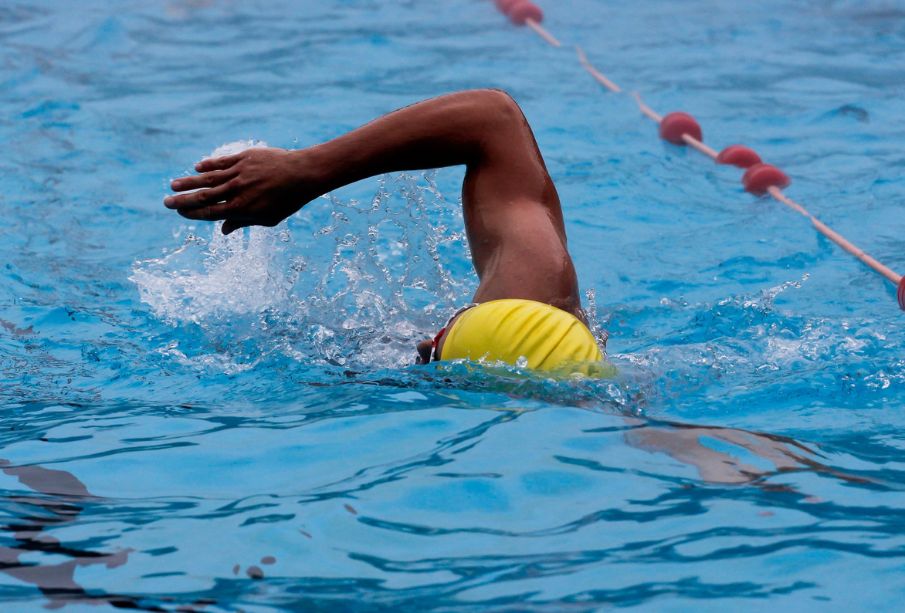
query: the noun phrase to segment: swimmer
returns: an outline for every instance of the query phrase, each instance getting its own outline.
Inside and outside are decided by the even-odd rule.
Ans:
[[[479,281],[472,304],[456,312],[434,339],[418,343],[418,363],[459,358],[497,360],[552,372],[576,364],[601,364],[605,355],[589,330],[581,305],[575,269],[568,250],[561,204],[527,120],[511,96],[499,90],[473,90],[438,97],[400,109],[330,141],[300,150],[255,147],[237,154],[201,161],[194,167],[199,174],[174,180],[171,185],[175,193],[164,200],[165,206],[192,220],[221,221],[224,235],[250,225],[275,226],[319,196],[353,182],[384,173],[463,165],[467,168],[462,189],[464,224]]]

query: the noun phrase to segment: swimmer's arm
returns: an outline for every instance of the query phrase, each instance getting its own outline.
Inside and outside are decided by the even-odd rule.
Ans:
[[[493,210],[522,202],[539,203],[548,209],[561,228],[562,220],[559,201],[529,127],[517,104],[505,93],[494,90],[475,90],[439,97],[398,110],[326,143],[302,150],[252,149],[233,155],[200,162],[195,168],[200,174],[172,181],[174,192],[199,191],[166,197],[166,206],[193,220],[225,220],[223,232],[227,234],[239,228],[252,225],[276,225],[312,200],[339,187],[382,173],[460,165],[468,167],[462,196],[475,221],[468,230],[472,240],[482,241],[506,217]]]

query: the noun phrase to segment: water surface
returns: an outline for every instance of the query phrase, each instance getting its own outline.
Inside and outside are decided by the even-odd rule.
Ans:
[[[0,470],[0,602],[11,611],[97,604],[167,610],[595,610],[618,606],[650,609],[890,609],[905,596],[905,417],[905,339],[893,289],[776,203],[744,194],[738,172],[661,142],[627,97],[607,95],[582,71],[569,47],[557,50],[505,22],[489,1],[170,2],[7,2],[0,9],[0,212]],[[504,87],[524,107],[563,199],[571,250],[621,375],[602,382],[551,382],[461,366],[413,368],[414,342],[434,331],[476,288],[458,211],[462,169],[374,178],[318,200],[281,227],[222,238],[208,225],[189,225],[160,204],[170,180],[222,145],[307,146],[422,98],[471,87]],[[636,6],[577,0],[544,4],[550,29],[660,111],[693,111],[714,147],[744,141],[793,176],[791,195],[889,266],[903,272],[905,13],[895,2],[868,8],[857,2],[651,2]]]

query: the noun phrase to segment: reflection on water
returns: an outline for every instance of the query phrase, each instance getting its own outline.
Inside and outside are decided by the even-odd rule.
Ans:
[[[77,521],[87,509],[117,504],[92,495],[83,483],[69,472],[36,466],[16,466],[2,459],[2,472],[15,478],[32,492],[5,494],[1,506],[13,510],[19,519],[2,527],[11,544],[0,547],[1,572],[40,589],[50,609],[72,604],[106,604],[119,608],[164,610],[183,602],[193,607],[228,606],[216,589],[153,598],[83,588],[75,578],[76,569],[98,565],[111,570],[128,563],[133,548],[104,552],[67,544],[52,534]],[[805,500],[821,501],[789,484],[774,483],[772,478],[786,473],[811,471],[856,485],[880,486],[872,479],[847,473],[822,463],[821,451],[789,437],[722,427],[712,427],[634,418],[619,418],[602,427],[582,430],[587,434],[621,434],[631,446],[652,454],[664,454],[696,470],[702,486],[731,485],[762,488],[765,492],[792,493]],[[319,485],[308,500],[313,503],[337,501],[335,511],[368,528],[395,533],[442,537],[459,531],[378,518],[372,509],[358,510],[359,503],[340,502],[358,499],[380,484],[411,477],[418,471],[447,464],[439,458],[472,450],[493,430],[526,415],[522,410],[507,410],[445,440],[426,457],[409,459],[395,467],[381,466],[368,478],[364,472],[347,481]],[[510,538],[534,538],[577,532],[599,522],[619,522],[630,518],[614,508],[573,519],[550,518],[539,530],[520,530],[516,528],[472,528],[461,531],[468,534],[496,534]],[[231,563],[231,575],[255,581],[267,580],[280,590],[292,590],[279,573],[271,580],[267,570],[277,564],[277,556],[264,555]],[[615,474],[628,468],[602,464],[586,457],[560,457],[563,466]],[[372,553],[350,555],[393,573],[418,572],[417,567],[379,558]],[[503,475],[448,472],[452,466],[435,474],[443,480],[498,479]],[[260,519],[269,522],[285,522],[295,516],[275,513],[277,506],[259,503],[243,505],[243,515],[257,508],[275,507]],[[592,547],[562,566],[576,572],[603,553]],[[456,592],[473,590],[489,580],[486,569],[469,580],[448,587]],[[645,514],[661,506],[659,513],[674,514],[673,504],[657,504],[634,519],[644,522],[653,519]],[[561,478],[542,486],[566,494],[572,486]],[[453,508],[485,503],[450,499],[439,503]],[[307,539],[322,539],[327,535],[321,530],[297,530]],[[495,562],[505,566],[525,564],[516,557],[504,563],[502,557]],[[450,568],[458,568],[465,560],[449,560]],[[403,601],[418,602],[414,593],[406,595]],[[211,520],[232,505],[227,505],[214,515],[204,514]],[[482,558],[481,565],[493,562]]]
[[[162,3],[0,1],[0,181],[0,454],[3,458],[0,610],[18,610],[65,604],[200,610],[595,610],[616,607],[679,609],[888,610],[901,600],[905,536],[904,414],[905,334],[892,291],[782,208],[743,194],[736,172],[661,142],[627,99],[602,95],[566,49],[550,49],[504,21],[490,2],[259,2],[172,0]],[[413,368],[414,346],[470,298],[475,283],[460,219],[461,168],[373,179],[313,203],[283,226],[221,237],[211,225],[190,226],[160,205],[168,183],[214,146],[254,137],[285,148],[313,144],[417,99],[474,86],[503,86],[524,106],[560,192],[582,290],[591,293],[619,375],[602,381],[550,381],[513,370],[443,365]],[[652,106],[695,112],[716,148],[739,139],[791,173],[796,197],[886,263],[901,261],[905,63],[902,24],[854,1],[800,3],[639,3],[604,11],[596,0],[545,4],[551,29],[567,34],[618,81],[642,88]]]
[[[108,553],[73,548],[59,541],[51,535],[51,531],[74,522],[87,506],[99,502],[75,476],[68,472],[35,466],[14,466],[7,460],[0,459],[2,471],[33,491],[32,495],[12,495],[3,499],[3,505],[21,509],[18,521],[0,527],[14,542],[13,546],[0,546],[0,571],[38,588],[47,599],[47,608],[59,608],[69,604],[107,604],[120,608],[141,608],[137,599],[127,595],[87,593],[74,579],[75,570],[80,567],[103,565],[107,568],[115,568],[126,563],[131,549],[124,549]],[[35,551],[42,555],[38,562],[21,560]],[[58,555],[68,560],[57,564],[43,562],[44,557],[52,560]],[[152,606],[149,610],[162,610]]]
[[[700,479],[708,483],[723,484],[757,484],[767,477],[795,470],[810,470],[827,473],[837,478],[856,483],[871,483],[870,479],[847,474],[824,465],[816,459],[821,457],[818,451],[800,443],[789,437],[760,432],[754,432],[724,427],[716,427],[649,420],[643,421],[635,419],[630,422],[635,426],[626,435],[627,443],[647,451],[664,453],[697,469]],[[745,454],[760,462],[746,462]]]

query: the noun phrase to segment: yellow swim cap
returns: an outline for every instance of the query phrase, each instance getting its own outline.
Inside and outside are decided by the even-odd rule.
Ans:
[[[515,365],[521,357],[527,359],[527,367],[551,372],[582,363],[601,362],[604,358],[592,334],[584,324],[573,315],[550,305],[534,301],[521,299],[503,299],[482,303],[461,313],[447,333],[441,355],[442,360],[460,359],[501,361]]]

